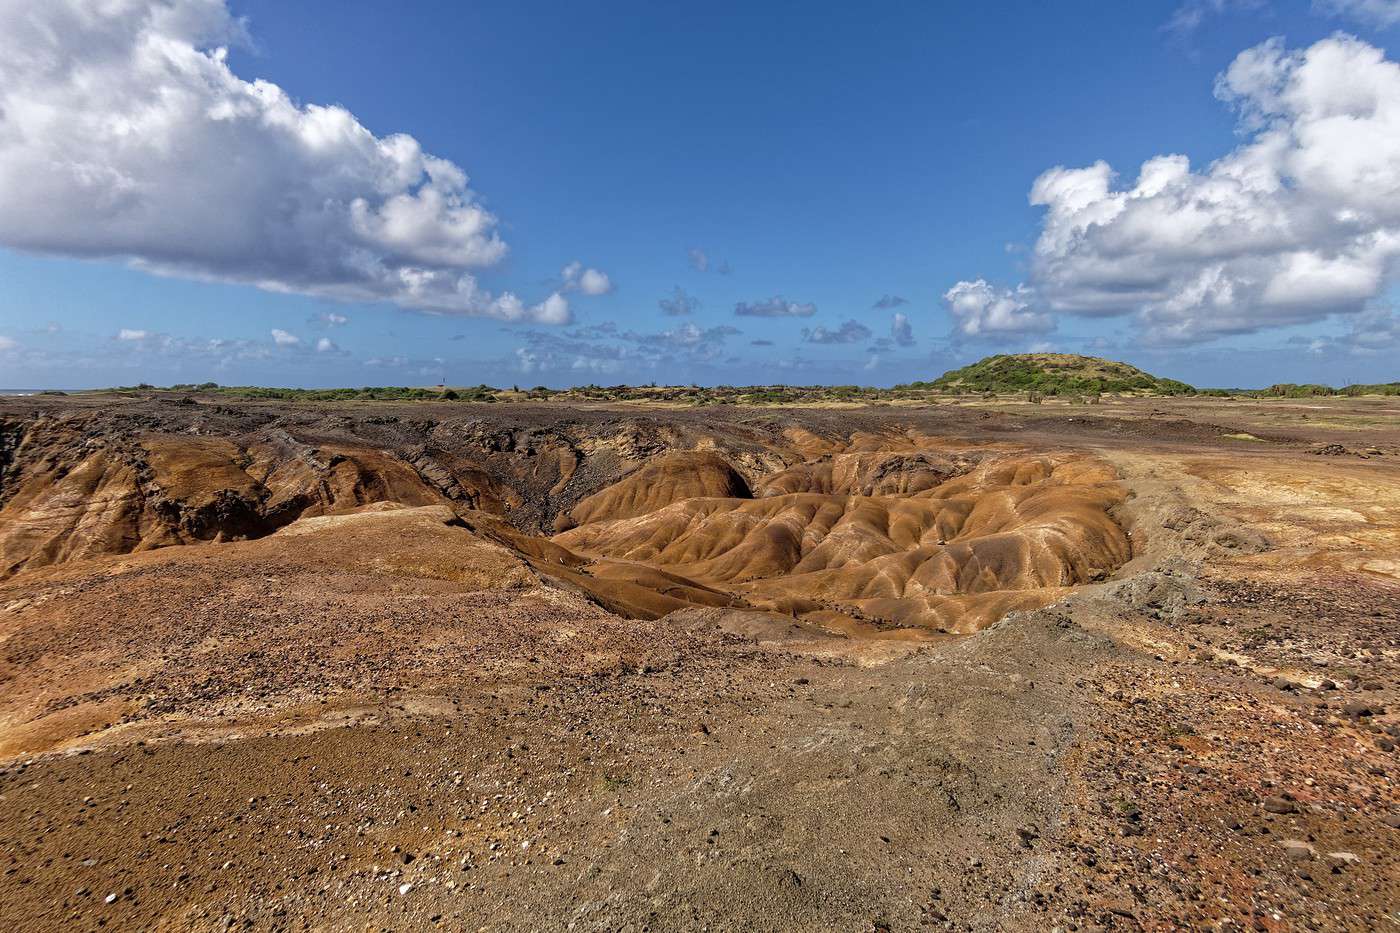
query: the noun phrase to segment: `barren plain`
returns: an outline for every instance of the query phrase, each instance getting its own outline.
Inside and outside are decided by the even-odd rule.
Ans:
[[[10,929],[1134,930],[1139,929],[1400,929],[1400,402],[1393,398],[1278,400],[1105,397],[1099,405],[961,398],[931,405],[780,408],[436,402],[290,403],[154,393],[0,399],[0,912]]]

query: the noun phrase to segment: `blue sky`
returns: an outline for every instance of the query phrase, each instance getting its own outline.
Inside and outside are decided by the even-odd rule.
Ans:
[[[110,15],[88,0],[54,0],[54,5],[0,4],[0,76],[0,162],[0,385],[37,388],[196,381],[289,385],[670,383],[891,383],[926,378],[989,353],[1044,349],[1105,354],[1205,386],[1400,379],[1400,325],[1391,305],[1400,231],[1400,201],[1400,142],[1388,130],[1400,107],[1400,71],[1388,57],[1400,6],[1387,0],[831,5],[788,3],[422,3],[122,0]],[[1338,106],[1372,120],[1350,141],[1332,128]],[[1237,181],[1265,155],[1278,191]],[[1143,162],[1172,154],[1191,161],[1159,160],[1161,184],[1138,177]],[[1371,154],[1345,178],[1334,168],[1357,149]],[[339,105],[331,130],[314,106]],[[414,149],[386,143],[395,133],[413,137]]]

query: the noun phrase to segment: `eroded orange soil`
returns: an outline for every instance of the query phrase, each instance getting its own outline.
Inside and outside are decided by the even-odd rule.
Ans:
[[[304,406],[78,398],[8,402],[0,415],[0,904],[15,928],[378,928],[1044,929],[1147,928],[1382,929],[1395,922],[1400,833],[1395,744],[1400,611],[1399,429],[1376,427],[1368,399],[1287,435],[1275,408],[1109,400],[1102,409],[972,403],[933,410],[652,412],[424,404]]]

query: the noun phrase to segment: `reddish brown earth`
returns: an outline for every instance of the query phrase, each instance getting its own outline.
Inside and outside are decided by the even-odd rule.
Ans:
[[[13,929],[404,928],[485,929],[1394,929],[1399,922],[1400,413],[1385,399],[1293,403],[1107,399],[1102,407],[974,401],[924,408],[663,410],[451,403],[288,405],[194,397],[6,399],[0,406],[0,909]]]

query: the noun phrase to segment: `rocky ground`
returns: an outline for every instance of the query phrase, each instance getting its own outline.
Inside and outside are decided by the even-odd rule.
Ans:
[[[281,405],[72,398],[4,401],[0,419],[0,911],[13,929],[1256,929],[1385,930],[1400,927],[1400,695],[1400,414],[1374,398],[1315,404],[1106,399],[1102,407],[970,402],[917,410],[628,409],[412,404]],[[788,539],[752,514],[768,496],[817,496],[846,521],[809,519]],[[703,500],[745,531],[683,545],[673,517]],[[950,616],[894,609],[933,590],[974,603],[969,635]],[[714,549],[763,557],[756,576],[724,575],[707,563]],[[800,566],[826,595],[820,605],[794,601],[781,585]],[[1086,537],[1085,495],[1113,522]],[[680,453],[684,470],[639,473]],[[1012,489],[985,479],[1014,462]],[[638,552],[638,527],[665,539]],[[1116,533],[1131,547],[1098,551]],[[860,558],[832,559],[839,542]]]

